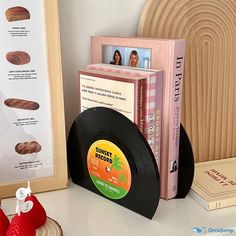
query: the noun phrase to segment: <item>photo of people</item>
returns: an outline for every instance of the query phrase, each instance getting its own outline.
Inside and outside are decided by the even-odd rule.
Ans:
[[[151,51],[151,49],[145,48],[136,48],[124,47],[108,45],[103,45],[102,50],[102,62],[108,64],[120,65],[134,67],[149,69],[150,69]]]
[[[139,60],[139,56],[137,51],[136,50],[132,50],[129,57],[129,66],[132,67],[138,67]]]
[[[119,50],[115,50],[114,54],[113,55],[113,59],[114,60],[110,61],[110,64],[118,65],[122,65],[122,58],[121,54]]]

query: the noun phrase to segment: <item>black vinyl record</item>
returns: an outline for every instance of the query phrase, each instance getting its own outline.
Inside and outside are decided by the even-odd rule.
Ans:
[[[191,144],[187,134],[182,124],[180,126],[180,133],[179,154],[179,158],[178,179],[178,187],[177,194],[175,198],[185,198],[189,191],[191,187],[193,181],[194,175],[194,156]]]
[[[69,133],[67,148],[68,156],[68,163],[71,177],[73,182],[89,190],[144,216],[151,219],[155,213],[159,202],[160,194],[160,181],[158,169],[155,159],[150,147],[142,134],[133,122],[120,113],[108,108],[100,107],[95,107],[87,110],[81,113],[74,122]]]

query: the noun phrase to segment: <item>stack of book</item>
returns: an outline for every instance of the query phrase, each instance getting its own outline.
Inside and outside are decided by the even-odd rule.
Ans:
[[[236,167],[236,156],[231,158],[203,162],[199,163],[196,163],[193,183],[191,189],[189,193],[198,203],[208,210],[212,210],[236,205],[236,177],[235,173]]]
[[[159,168],[161,179],[161,197],[165,199],[171,199],[177,194],[178,168],[179,138],[183,74],[185,40],[170,40],[146,38],[129,38],[115,37],[93,36],[91,40],[92,64],[88,65],[86,69],[79,71],[79,90],[80,112],[92,107],[104,106],[115,110],[121,113],[135,123],[147,140],[153,152]]]

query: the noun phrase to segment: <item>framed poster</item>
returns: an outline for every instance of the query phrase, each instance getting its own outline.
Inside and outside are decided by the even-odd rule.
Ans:
[[[65,135],[64,108],[60,51],[59,23],[58,16],[58,0],[52,0],[48,1],[44,0],[31,1],[29,0],[2,0],[0,3],[0,30],[1,34],[0,43],[0,151],[0,198],[8,197],[14,195],[17,187],[27,185],[27,180],[30,180],[33,192],[38,192],[64,188],[67,186],[66,140]]]

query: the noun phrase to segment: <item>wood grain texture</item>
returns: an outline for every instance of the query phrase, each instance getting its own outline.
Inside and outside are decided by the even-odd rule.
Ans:
[[[236,125],[234,121],[236,120],[236,61],[235,57],[236,53],[236,1],[230,0],[148,0],[144,8],[140,19],[138,31],[138,36],[165,38],[182,38],[186,39],[185,71],[183,96],[182,117],[181,121],[186,129],[192,144],[196,162],[202,161],[219,159],[236,156]]]

